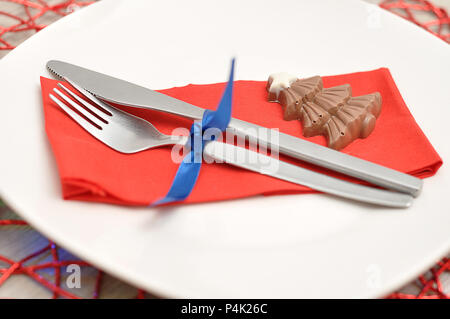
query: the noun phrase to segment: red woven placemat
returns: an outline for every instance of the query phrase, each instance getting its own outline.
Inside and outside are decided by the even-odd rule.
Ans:
[[[26,275],[48,289],[53,292],[53,298],[78,298],[80,297],[62,288],[61,281],[61,268],[74,264],[83,267],[91,267],[88,263],[77,260],[61,260],[58,251],[58,247],[52,242],[48,240],[48,244],[20,259],[16,260],[0,255],[0,262],[6,265],[0,267],[0,287],[14,275]],[[24,15],[16,15],[6,11],[0,5],[0,16],[6,16],[13,22],[6,26],[0,25],[0,50],[12,50],[19,42],[12,42],[9,38],[15,39],[13,35],[25,32],[37,32],[47,25],[39,22],[47,14],[62,16],[66,15],[81,7],[88,5],[95,1],[85,1],[69,0],[56,2],[47,0],[0,0],[0,4],[8,2],[23,6]],[[431,2],[422,0],[410,1],[398,0],[394,1],[389,0],[381,2],[380,6],[411,21],[427,30],[445,41],[450,42],[450,36],[448,30],[450,21],[447,13],[444,9],[434,6]],[[440,277],[446,272],[450,272],[450,258],[444,258],[427,272],[417,279],[417,286],[421,289],[415,294],[409,294],[397,292],[392,294],[386,298],[421,298],[430,299],[445,298],[450,299],[450,295],[445,293]],[[15,219],[0,220],[0,229],[13,226],[27,226],[26,221]],[[102,271],[98,270],[92,298],[99,298],[100,290],[103,275]],[[424,22],[419,21],[416,17],[416,12],[426,12],[430,14],[431,20]],[[39,274],[38,270],[54,269],[53,281]],[[51,253],[51,261],[39,262],[39,255]],[[138,290],[137,298],[144,298],[145,294],[144,290]],[[38,262],[32,263],[34,259]]]
[[[436,36],[449,43],[450,43],[450,19],[445,9],[433,5],[430,1],[420,0],[409,1],[403,0],[387,0],[380,3],[380,7],[392,12],[408,20],[425,29]],[[424,20],[418,17],[418,13],[427,13],[426,20]]]
[[[13,50],[19,43],[7,39],[22,38],[11,36],[14,34],[18,34],[26,32],[37,32],[44,28],[46,25],[40,22],[44,16],[49,15],[64,16],[82,7],[90,4],[95,1],[87,1],[69,0],[61,2],[38,0],[0,0],[0,16],[9,18],[7,25],[0,25],[0,50]],[[15,14],[2,8],[1,3],[5,3],[4,6],[9,9],[10,6],[6,7],[6,3],[21,5],[25,14]],[[22,9],[18,11],[22,13]]]

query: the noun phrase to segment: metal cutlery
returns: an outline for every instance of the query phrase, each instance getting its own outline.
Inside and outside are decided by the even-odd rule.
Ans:
[[[418,196],[422,187],[422,180],[407,174],[340,152],[279,132],[279,142],[276,146],[266,136],[260,136],[256,133],[261,127],[255,124],[232,118],[228,126],[236,135],[249,137],[273,148],[278,148],[280,153],[366,181],[385,188],[413,195]],[[201,119],[205,110],[201,108],[141,86],[103,74],[61,61],[52,60],[47,63],[47,68],[59,77],[63,79],[69,78],[102,100],[129,106],[157,110],[182,116],[192,119]]]
[[[60,83],[49,96],[62,110],[93,136],[110,147],[122,153],[134,153],[161,146],[177,144],[184,145],[189,137],[183,136],[174,136],[162,134],[149,122],[118,109],[100,100],[69,79],[65,79],[87,99],[81,98]],[[411,206],[413,197],[406,194],[369,187],[348,182],[296,166],[265,155],[232,145],[215,141],[206,143],[204,154],[215,160],[220,161],[256,172],[294,183],[307,186],[322,192],[362,202],[391,207],[404,208]],[[242,161],[236,160],[235,152],[244,152],[248,155],[256,156],[257,161]],[[268,167],[278,167],[274,170]]]

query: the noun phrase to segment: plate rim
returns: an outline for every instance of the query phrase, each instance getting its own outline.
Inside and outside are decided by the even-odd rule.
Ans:
[[[65,240],[61,240],[64,236],[57,235],[58,239],[54,241],[64,247],[70,247],[69,251],[73,252],[78,256],[101,269],[110,273],[124,281],[139,287],[140,283],[132,275],[119,272],[117,268],[110,268],[109,263],[99,262],[92,255],[89,251],[79,247],[75,244]],[[40,214],[34,214],[22,213],[21,204],[9,199],[8,192],[3,190],[0,184],[0,190],[3,201],[16,213],[37,230],[49,238],[53,238],[52,234],[57,233],[50,229],[46,228],[44,222],[34,217]],[[42,31],[26,40],[17,47],[20,48],[24,44],[29,46],[30,40],[38,41],[39,37],[39,33],[46,32],[49,28],[53,29],[58,27],[60,23],[65,23],[69,20],[85,14],[85,12],[94,8],[105,6],[112,1],[107,1],[103,0],[95,3],[57,21]],[[410,271],[404,274],[403,278],[413,278],[426,270],[435,263],[428,258],[424,259],[423,263],[414,267],[410,267]],[[387,294],[398,288],[408,280],[401,279],[397,276],[397,283],[393,283],[384,286],[383,292],[377,290],[377,294],[369,297],[379,297]],[[171,291],[165,288],[159,289],[163,286],[160,282],[151,286],[152,292],[156,292],[160,295],[169,297],[177,296],[183,298],[177,291]],[[444,41],[434,36],[430,33],[424,30],[419,28],[410,22],[392,13],[386,11],[379,8],[385,14],[389,14],[396,19],[401,20],[419,30],[426,33],[429,37],[445,44]],[[445,245],[430,255],[436,255],[445,256],[450,249],[450,237]],[[11,52],[0,60],[0,67],[8,62]],[[368,3],[361,3],[367,6],[373,5]]]

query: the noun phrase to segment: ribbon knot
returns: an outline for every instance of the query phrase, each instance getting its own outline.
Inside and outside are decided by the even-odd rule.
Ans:
[[[234,68],[235,59],[232,59],[231,68],[227,84],[221,99],[215,111],[207,110],[204,112],[201,122],[194,122],[190,130],[190,138],[187,145],[190,150],[188,154],[183,159],[178,169],[167,195],[163,198],[151,204],[151,206],[156,206],[184,200],[190,195],[196,183],[202,164],[203,150],[206,143],[210,140],[214,140],[216,136],[212,135],[207,139],[204,138],[204,132],[209,129],[216,129],[221,132],[225,131],[228,126],[231,117]]]

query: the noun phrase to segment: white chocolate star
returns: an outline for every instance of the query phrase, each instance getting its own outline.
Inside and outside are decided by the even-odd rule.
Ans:
[[[280,91],[290,87],[290,85],[298,79],[297,77],[288,73],[284,72],[279,72],[281,73],[275,73],[270,75],[268,81],[269,100],[272,101],[278,101],[278,98]]]

